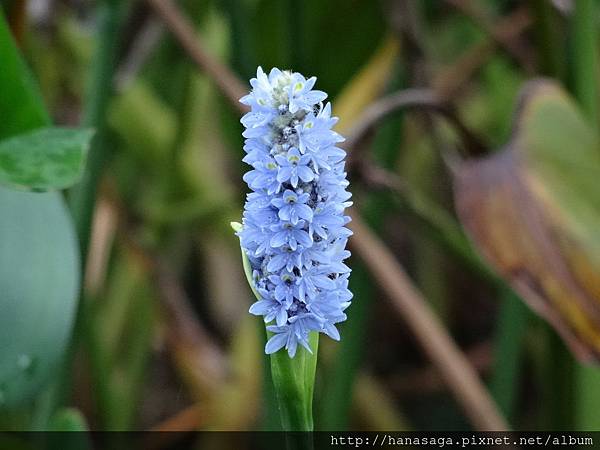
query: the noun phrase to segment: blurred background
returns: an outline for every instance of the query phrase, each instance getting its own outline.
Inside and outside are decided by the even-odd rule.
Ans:
[[[498,412],[512,429],[592,429],[600,427],[600,373],[592,367],[598,353],[599,258],[597,236],[600,200],[597,185],[600,150],[597,144],[598,1],[590,0],[181,0],[1,0],[2,11],[55,124],[92,127],[96,130],[83,183],[65,193],[79,238],[83,285],[80,298],[59,297],[49,317],[28,309],[15,326],[32,336],[60,315],[55,326],[66,332],[49,335],[18,359],[21,368],[34,374],[11,387],[12,378],[0,379],[0,429],[195,430],[278,430],[280,426],[264,345],[264,323],[246,312],[254,299],[243,275],[238,241],[228,223],[240,220],[245,194],[240,112],[222,86],[236,88],[236,76],[247,90],[257,66],[287,68],[318,78],[316,88],[328,93],[349,153],[348,171],[354,198],[353,216],[367,228],[352,238],[351,283],[354,298],[338,344],[321,337],[314,402],[315,428],[322,430],[467,430],[480,428],[460,398],[464,394],[426,347],[430,331],[418,328],[433,323],[432,347],[440,335],[460,350],[459,372],[465,368],[480,377]],[[560,83],[526,93],[518,115],[518,95],[527,81],[544,75]],[[404,294],[427,308],[427,321],[416,323],[401,302]],[[408,274],[408,294],[391,286],[400,275]],[[521,162],[499,163],[497,155],[521,154]],[[41,223],[38,232],[53,240],[52,223]],[[393,257],[398,265],[380,267],[381,254]],[[534,226],[522,215],[536,210]],[[364,240],[366,235],[377,240],[377,248]],[[518,184],[528,193],[509,190]],[[5,389],[13,401],[2,401]],[[5,314],[0,322],[16,322]],[[44,283],[34,274],[31,284]]]

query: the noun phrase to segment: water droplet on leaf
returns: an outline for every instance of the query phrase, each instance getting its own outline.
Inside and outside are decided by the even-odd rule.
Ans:
[[[31,355],[25,354],[20,354],[17,359],[17,365],[20,371],[24,372],[29,375],[33,373],[35,366],[35,359],[30,356]]]

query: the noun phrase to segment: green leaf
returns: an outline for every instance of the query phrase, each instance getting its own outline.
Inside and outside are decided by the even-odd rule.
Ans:
[[[0,410],[15,407],[35,397],[39,389],[55,374],[69,336],[75,309],[75,301],[79,287],[79,267],[76,237],[65,206],[54,193],[38,193],[18,192],[0,188],[0,286]]]
[[[0,138],[9,136],[13,136],[49,123],[49,117],[40,99],[40,93],[31,75],[19,55],[15,44],[8,27],[0,10],[0,97]]]
[[[75,129],[51,127],[38,129],[31,132],[0,141],[0,184],[11,187],[41,191],[67,188],[77,182],[81,177],[85,159],[93,133],[90,129]]]
[[[7,190],[0,188],[0,413],[22,406],[37,396],[42,388],[54,375],[63,355],[71,329],[79,286],[79,266],[76,235],[61,194],[57,192],[37,194]],[[1,11],[0,14],[0,140],[49,125],[49,119],[32,78],[19,55]]]

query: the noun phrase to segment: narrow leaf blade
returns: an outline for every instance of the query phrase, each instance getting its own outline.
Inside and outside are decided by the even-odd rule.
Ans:
[[[38,100],[42,97],[29,71],[18,53],[17,48],[0,8],[0,87],[0,118],[0,137],[12,136],[38,127],[51,122],[43,104]]]

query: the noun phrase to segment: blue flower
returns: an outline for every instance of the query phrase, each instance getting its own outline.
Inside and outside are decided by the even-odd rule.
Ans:
[[[288,91],[289,106],[288,108],[291,113],[295,113],[300,110],[311,110],[313,106],[321,102],[327,98],[327,94],[321,91],[311,90],[316,81],[316,77],[312,77],[307,80],[299,73],[292,73],[290,81]]]
[[[243,179],[252,189],[257,190],[265,189],[266,193],[270,195],[280,191],[281,184],[277,179],[278,169],[279,167],[274,159],[267,155],[264,155],[261,159],[254,162],[253,165],[255,169],[246,173],[243,178]]]
[[[285,245],[279,249],[278,249],[276,253],[265,261],[268,261],[266,267],[267,273],[274,273],[280,271],[284,266],[288,271],[292,271],[295,269],[300,269],[302,266],[301,261],[301,254],[304,249],[302,246],[298,246],[295,251],[289,245]]]
[[[331,116],[331,105],[321,103],[328,97],[324,92],[313,89],[316,78],[273,68],[267,75],[259,66],[256,77],[249,81],[253,90],[240,100],[252,109],[240,119],[245,128],[244,162],[253,167],[243,178],[251,190],[246,199],[242,229],[238,233],[253,270],[253,284],[260,298],[250,307],[250,313],[263,317],[268,331],[273,334],[266,344],[265,353],[273,353],[285,347],[290,357],[294,357],[299,344],[310,351],[309,332],[321,332],[337,340],[341,338],[335,324],[346,320],[345,310],[351,303],[352,295],[348,288],[349,268],[344,262],[351,254],[345,248],[351,232],[345,227],[350,220],[343,211],[351,205],[344,165],[345,152],[336,146],[344,139],[332,129],[338,119]]]
[[[316,176],[309,164],[311,160],[310,155],[301,155],[296,148],[291,148],[285,156],[281,155],[276,155],[275,158],[280,167],[276,180],[282,183],[289,181],[291,185],[294,189],[297,188],[299,180],[301,180],[306,183],[314,180]]]
[[[269,276],[269,280],[275,287],[274,293],[275,299],[285,304],[288,309],[293,302],[295,295],[297,298],[297,287],[295,282],[296,276],[291,272],[284,271],[279,275],[273,275]]]
[[[251,306],[249,312],[255,315],[260,315],[264,316],[264,320],[268,323],[275,320],[278,325],[282,326],[286,324],[288,317],[287,309],[289,306],[272,298],[266,289],[259,289],[258,292],[262,295],[264,295],[263,299],[256,302]]]
[[[296,225],[300,219],[304,219],[309,222],[312,220],[313,212],[311,208],[306,204],[310,198],[309,194],[304,192],[299,194],[291,190],[287,189],[281,197],[276,197],[271,200],[271,204],[278,209],[278,215],[281,220],[285,221],[289,221],[292,225]]]
[[[274,225],[270,228],[275,234],[272,235],[270,242],[270,246],[274,248],[280,248],[285,246],[289,247],[292,251],[296,251],[299,243],[304,248],[311,247],[313,242],[310,234],[305,229],[305,220],[294,222],[284,222]]]

